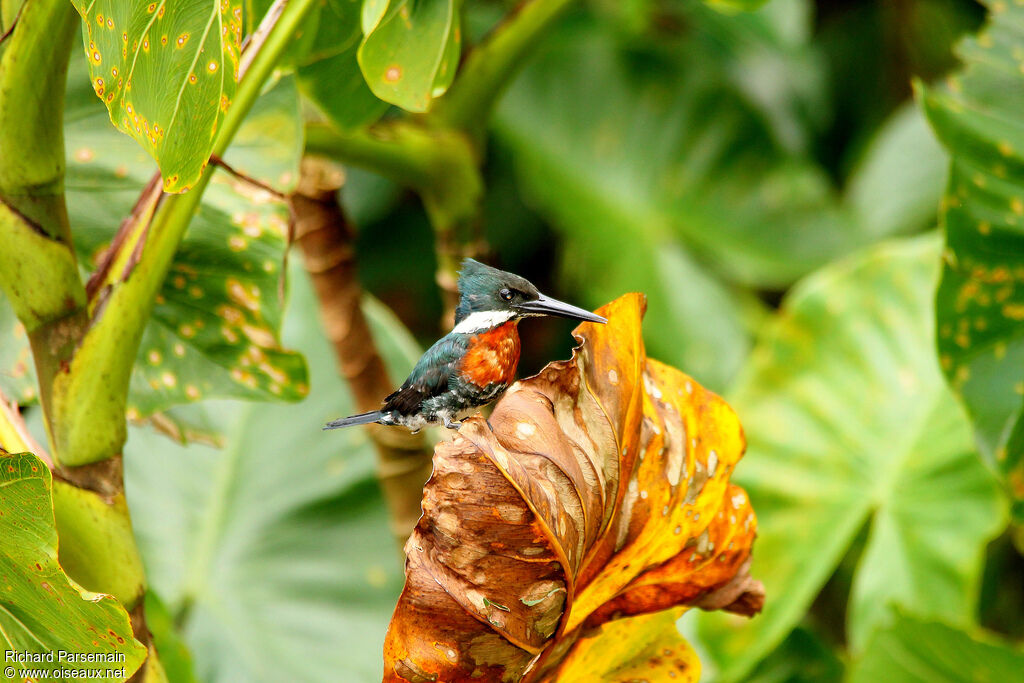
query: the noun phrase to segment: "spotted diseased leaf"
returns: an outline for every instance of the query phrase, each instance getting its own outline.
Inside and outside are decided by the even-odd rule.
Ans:
[[[213,397],[283,400],[296,400],[304,396],[308,388],[304,361],[300,355],[280,348],[278,333],[281,323],[280,273],[287,242],[288,211],[285,204],[277,195],[217,168],[171,266],[142,339],[130,386],[128,417],[141,419],[176,405]],[[89,92],[83,80],[74,77],[85,65],[73,62],[66,111],[66,137],[69,154],[66,187],[76,249],[84,266],[94,269],[155,168],[145,154],[106,123],[104,110]],[[297,179],[302,137],[294,79],[286,78],[258,99],[224,158],[233,168],[280,191],[290,191]],[[175,430],[183,436],[188,429],[180,426]]]
[[[93,655],[100,661],[104,655],[125,659],[112,663],[105,661],[17,663],[12,667],[17,671],[28,668],[77,670],[83,678],[84,672],[123,667],[127,675],[131,675],[145,659],[147,649],[134,638],[127,612],[112,596],[88,592],[71,582],[58,562],[58,543],[51,496],[51,476],[48,468],[34,455],[27,453],[11,455],[0,450],[0,650],[51,655],[59,650]],[[22,679],[5,675],[5,680]]]
[[[413,112],[423,112],[428,109],[431,101],[445,92],[453,79],[461,51],[460,0],[392,0],[366,33],[358,52],[358,60],[367,83],[375,95],[381,99]],[[381,9],[381,3],[374,3],[373,8]],[[368,15],[364,8],[364,21]]]
[[[959,50],[966,67],[943,88],[926,89],[923,104],[932,126],[953,157],[947,194],[942,207],[947,240],[942,277],[936,300],[938,344],[943,371],[964,402],[972,420],[980,450],[1003,475],[1015,499],[1019,517],[1024,518],[1024,289],[1020,285],[1024,280],[1024,127],[1019,116],[1024,104],[1024,7],[1020,3],[990,2],[992,21],[977,37],[964,42]]]
[[[423,493],[423,516],[407,545],[406,586],[396,608],[385,644],[385,681],[480,680],[541,680],[575,657],[587,661],[574,644],[582,635],[612,619],[684,606],[727,609],[749,614],[758,611],[763,593],[746,571],[756,525],[748,497],[728,480],[745,446],[738,419],[726,403],[679,371],[646,358],[639,328],[644,305],[641,295],[627,295],[603,308],[607,326],[585,324],[576,329],[581,344],[570,361],[553,363],[536,376],[513,385],[487,421],[477,417],[465,421],[454,441],[440,444],[434,454],[434,472]],[[604,680],[593,676],[567,680]]]
[[[217,129],[234,95],[238,72],[242,27],[242,8],[239,0],[93,0],[73,0],[82,18],[84,41],[93,89],[108,109],[112,123],[133,138],[159,163],[165,191],[178,192],[189,189],[198,179],[209,157]]]

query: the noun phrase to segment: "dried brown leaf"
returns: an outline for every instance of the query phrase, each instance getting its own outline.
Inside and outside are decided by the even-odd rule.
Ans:
[[[487,421],[477,416],[466,421],[454,441],[437,445],[432,476],[424,490],[422,518],[407,545],[406,584],[394,614],[385,645],[385,682],[542,680],[576,661],[590,661],[579,648],[593,648],[594,629],[615,618],[686,606],[754,613],[759,609],[764,591],[746,572],[757,525],[747,495],[728,480],[745,447],[740,423],[728,404],[679,371],[645,357],[640,327],[645,304],[641,294],[624,296],[601,309],[608,325],[582,324],[575,333],[581,343],[569,361],[550,363],[540,374],[513,385]]]

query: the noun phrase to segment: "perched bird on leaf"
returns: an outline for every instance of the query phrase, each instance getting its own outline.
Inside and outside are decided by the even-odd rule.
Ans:
[[[600,316],[541,294],[533,284],[521,277],[480,263],[471,259],[464,259],[458,282],[460,300],[456,309],[455,328],[425,352],[401,387],[384,400],[381,409],[329,422],[324,430],[371,423],[404,426],[416,431],[424,426],[441,424],[452,429],[459,429],[460,418],[498,398],[514,380],[520,354],[520,344],[517,327],[520,319],[531,316],[555,316],[601,323],[608,322]]]

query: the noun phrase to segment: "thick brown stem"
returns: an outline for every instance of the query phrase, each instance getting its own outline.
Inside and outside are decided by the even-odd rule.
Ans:
[[[339,204],[337,194],[343,180],[342,174],[325,161],[306,157],[303,162],[300,182],[291,202],[295,224],[295,238],[302,251],[306,268],[312,279],[320,304],[321,315],[327,336],[334,346],[341,373],[349,384],[359,411],[376,410],[393,387],[360,305],[362,290],[357,277],[351,228]],[[392,531],[402,546],[419,518],[422,487],[431,472],[432,452],[421,435],[414,435],[404,428],[370,425],[369,429],[377,452],[378,476],[391,517]]]

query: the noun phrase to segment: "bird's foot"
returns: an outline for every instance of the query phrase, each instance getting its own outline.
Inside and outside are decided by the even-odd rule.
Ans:
[[[449,417],[443,418],[443,423],[445,427],[457,431],[462,425],[462,421],[452,421]]]

